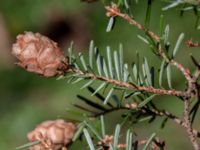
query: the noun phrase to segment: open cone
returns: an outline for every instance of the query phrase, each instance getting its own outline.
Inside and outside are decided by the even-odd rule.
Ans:
[[[47,37],[40,34],[38,33],[26,32],[17,36],[17,39],[15,44],[14,42],[12,49],[12,53],[18,60],[17,64],[24,68],[25,69],[30,72],[33,72],[42,75],[46,77],[50,77],[62,74],[68,69],[68,64],[67,59],[61,51],[55,42],[51,40]]]

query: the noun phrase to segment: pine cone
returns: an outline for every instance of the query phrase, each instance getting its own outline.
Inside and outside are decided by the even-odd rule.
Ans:
[[[38,74],[40,74],[46,77],[50,77],[62,74],[68,69],[68,64],[67,60],[64,55],[60,50],[56,43],[48,38],[38,33],[26,32],[24,33],[26,34],[21,34],[17,36],[17,40],[15,44],[13,44],[12,53],[16,56],[19,61],[17,64],[24,68],[28,71],[30,72],[34,72]]]
[[[63,120],[56,120],[54,121],[46,121],[39,125],[32,131],[27,135],[29,140],[32,142],[36,141],[40,141],[40,144],[30,147],[29,150],[60,150],[67,146],[71,141],[74,135],[76,128],[74,124],[70,122],[66,122]]]

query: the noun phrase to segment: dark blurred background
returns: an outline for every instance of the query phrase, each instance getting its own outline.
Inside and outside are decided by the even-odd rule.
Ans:
[[[108,20],[105,15],[105,11],[102,4],[98,2],[91,4],[84,3],[77,0],[33,0],[1,0],[0,3],[0,150],[10,150],[27,142],[26,135],[32,129],[39,123],[45,120],[70,117],[65,110],[72,103],[77,101],[76,95],[85,92],[80,90],[78,85],[68,85],[64,79],[58,81],[54,78],[46,78],[33,74],[27,72],[14,65],[14,59],[11,53],[12,44],[15,40],[16,35],[28,31],[39,32],[49,37],[59,43],[59,44],[65,52],[71,41],[74,41],[76,51],[87,51],[90,40],[94,40],[102,53],[105,52],[105,48],[108,44],[114,49],[118,48],[120,41],[124,46],[125,61],[129,63],[134,61],[136,51],[149,59],[150,64],[159,67],[159,60],[151,53],[149,48],[140,40],[137,38],[137,34],[144,34],[118,18],[114,31],[107,33],[105,32]],[[186,33],[185,41],[191,37],[195,40],[200,41],[200,32],[194,29],[196,16],[191,12],[186,13],[181,18],[178,9],[162,12],[161,9],[165,4],[158,1],[154,1],[152,11],[150,27],[155,32],[159,32],[159,17],[161,13],[165,15],[165,22],[170,25],[170,40],[173,45],[181,32]],[[186,150],[191,149],[190,144],[185,132],[181,128],[176,126],[173,122],[169,121],[164,130],[160,129],[161,119],[157,119],[155,124],[149,125],[145,123],[139,124],[134,127],[137,133],[143,137],[148,136],[155,131],[161,138],[165,139],[169,150]],[[169,97],[162,97],[155,98],[155,102],[162,108],[166,108],[177,115],[182,115],[182,104],[179,100]],[[178,53],[177,60],[183,63],[187,67],[194,68],[187,54],[192,53],[198,58],[200,53],[199,49],[188,49],[184,43]],[[147,6],[145,1],[140,0],[138,4],[133,4],[133,15],[139,22],[144,23],[145,10]],[[182,75],[173,68],[173,87],[179,89],[184,89],[185,84]],[[118,116],[112,115],[113,124],[108,124],[111,130],[115,122],[116,123],[119,121]],[[198,122],[194,123],[198,129]]]

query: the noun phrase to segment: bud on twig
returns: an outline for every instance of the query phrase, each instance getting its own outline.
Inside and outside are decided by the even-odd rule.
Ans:
[[[105,8],[107,9],[106,16],[109,17],[114,17],[118,15],[115,13],[120,13],[120,10],[116,4],[112,3],[111,2],[111,6],[106,6]]]
[[[138,103],[134,102],[130,103],[131,104],[127,103],[125,105],[126,108],[133,109],[137,109],[138,107]]]
[[[73,138],[76,128],[74,124],[70,122],[66,122],[63,120],[57,120],[53,121],[46,121],[39,125],[32,131],[27,135],[29,140],[32,142],[36,141],[40,141],[40,144],[30,147],[29,150],[60,150],[65,148],[70,143],[72,138]]]
[[[43,75],[43,76],[50,77],[55,76],[59,74],[63,74],[68,68],[68,64],[67,60],[64,55],[60,50],[56,43],[48,38],[38,33],[26,32],[24,33],[26,34],[21,34],[17,36],[17,40],[15,44],[13,44],[12,52],[17,58],[19,62],[17,64],[26,69],[27,71],[32,72]]]
[[[190,41],[189,39],[186,43],[188,47],[200,47],[200,43],[196,42],[193,42],[191,38]]]
[[[113,143],[113,135],[105,135],[105,137],[100,141],[98,143],[99,146],[102,146],[102,150],[110,150],[109,145],[112,145]],[[126,148],[126,144],[118,144],[117,147],[119,150],[125,149]]]

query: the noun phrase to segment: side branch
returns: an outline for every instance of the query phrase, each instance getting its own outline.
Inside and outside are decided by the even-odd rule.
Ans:
[[[193,137],[200,137],[200,132],[199,132],[195,129],[194,129],[186,122],[186,118],[183,119],[185,120],[183,120],[169,112],[164,110],[163,111],[153,108],[154,109],[150,109],[148,110],[152,112],[150,113],[153,113],[158,116],[162,117],[166,117],[174,122],[179,125],[183,127],[184,128],[188,129],[188,132],[190,132],[190,134],[194,142],[196,139]],[[190,128],[188,127],[189,125],[190,127]]]
[[[143,113],[150,113],[157,116],[162,117],[166,117],[171,120],[175,123],[187,129],[188,128],[188,124],[183,120],[175,115],[169,112],[164,110],[160,110],[155,108],[151,108],[143,107],[144,108],[140,108]],[[115,111],[124,110],[128,110],[137,109],[137,107],[131,108],[133,107],[120,106],[122,107],[111,108],[113,109],[108,109],[107,111],[95,114],[96,115],[90,117],[95,117],[111,113]],[[200,137],[200,132],[199,132],[195,129],[189,128],[191,129],[187,131],[190,132],[191,136],[194,137]]]
[[[96,80],[104,81],[111,84],[115,85],[119,87],[122,87],[134,90],[140,91],[144,91],[150,93],[152,93],[160,95],[168,95],[180,97],[184,97],[187,96],[187,93],[185,92],[172,89],[173,90],[159,89],[152,87],[140,86],[133,83],[120,81],[118,80],[107,78],[102,76],[98,76],[94,74],[90,73],[85,73],[79,70],[70,70],[74,73],[78,73],[79,75],[83,75],[84,77]]]

